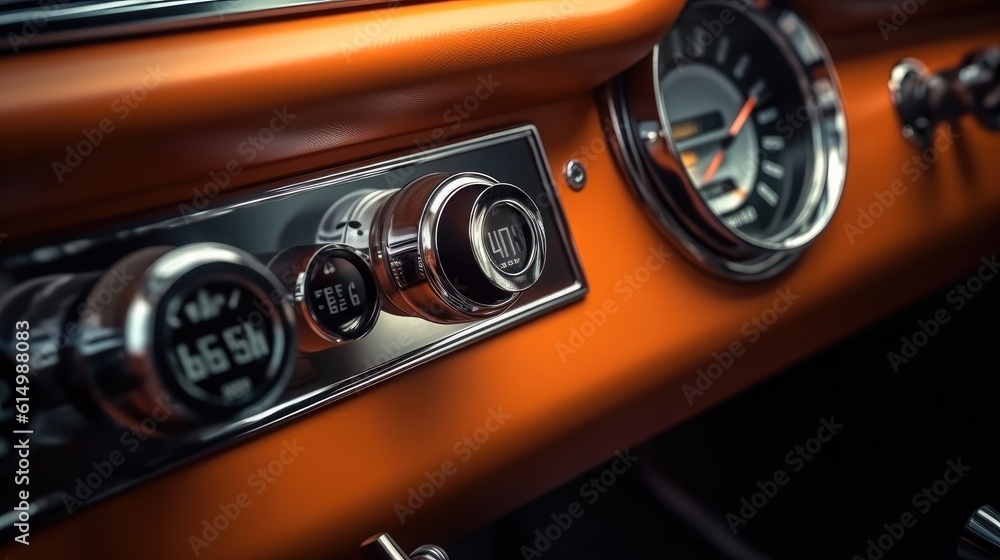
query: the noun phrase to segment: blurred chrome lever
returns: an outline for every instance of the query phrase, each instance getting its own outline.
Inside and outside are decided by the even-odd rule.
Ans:
[[[434,545],[424,545],[419,547],[409,555],[404,552],[388,533],[383,533],[372,536],[361,544],[364,556],[368,560],[449,560],[447,553],[442,549]]]
[[[966,522],[963,536],[959,539],[958,552],[958,557],[963,560],[995,560],[1000,559],[1000,512],[988,505],[978,509]]]

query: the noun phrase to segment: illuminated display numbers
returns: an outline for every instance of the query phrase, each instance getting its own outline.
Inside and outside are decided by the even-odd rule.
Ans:
[[[701,125],[696,121],[688,121],[686,122],[680,123],[673,127],[672,127],[671,131],[676,141],[683,140],[698,135],[701,131]]]
[[[191,351],[186,343],[180,343],[175,348],[175,353],[188,380],[196,384],[210,377],[228,372],[232,367],[232,362],[242,366],[270,355],[270,349],[264,332],[248,323],[242,323],[225,328],[221,334],[226,351],[219,345],[219,335],[212,333],[201,336],[194,342],[195,352]],[[242,330],[243,336],[239,336]]]
[[[491,252],[494,256],[494,261],[501,270],[520,264],[525,247],[523,234],[517,225],[513,225],[493,230],[488,232],[487,236]]]
[[[337,284],[314,292],[314,297],[317,299],[323,298],[325,305],[330,315],[335,315],[348,309],[361,305],[361,299],[357,292],[355,282],[350,282],[346,287],[342,284]],[[319,309],[323,309],[322,305]]]

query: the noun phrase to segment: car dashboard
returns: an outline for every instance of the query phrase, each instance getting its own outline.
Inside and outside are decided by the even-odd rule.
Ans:
[[[185,4],[84,2],[11,4],[0,23],[9,44],[0,47],[0,143],[0,353],[4,438],[0,462],[12,483],[0,522],[9,558],[350,558],[457,541],[601,464],[628,469],[630,450],[718,409],[942,289],[954,314],[970,305],[997,272],[1000,154],[1000,12],[993,3],[859,0],[831,3],[724,0],[498,0],[267,2],[220,0]],[[880,360],[863,365],[880,378],[903,377],[936,332],[924,319]],[[674,453],[670,460],[697,465],[704,457]],[[435,547],[410,556],[441,560]],[[940,329],[951,315],[928,315]]]

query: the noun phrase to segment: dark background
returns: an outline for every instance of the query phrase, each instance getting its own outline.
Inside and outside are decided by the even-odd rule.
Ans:
[[[749,556],[721,553],[715,545],[724,539],[702,537],[695,528],[656,497],[648,481],[665,478],[693,499],[724,532],[731,535],[726,513],[738,514],[741,498],[748,498],[780,468],[788,474],[789,481],[738,531],[738,538],[769,559],[867,558],[869,543],[885,533],[884,523],[898,523],[903,514],[910,511],[916,520],[881,559],[955,559],[957,540],[967,518],[981,505],[1000,507],[1000,384],[997,318],[1000,313],[1000,277],[985,283],[982,290],[961,310],[955,310],[954,284],[890,319],[663,434],[632,452],[643,457],[593,504],[580,494],[580,486],[612,465],[611,461],[447,548],[453,560],[538,558],[520,547],[535,546],[538,534],[554,523],[551,515],[565,513],[572,502],[579,502],[585,511],[567,530],[549,530],[558,537],[540,557],[550,559],[645,558],[711,559]],[[886,353],[900,351],[902,336],[910,337],[942,308],[951,318],[910,361],[894,373]],[[912,504],[912,497],[941,478],[951,459],[971,468],[926,514]],[[815,436],[823,418],[832,417],[845,427],[805,464],[787,464],[785,455]]]

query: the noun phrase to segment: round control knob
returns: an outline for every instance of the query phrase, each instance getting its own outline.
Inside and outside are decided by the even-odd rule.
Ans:
[[[983,126],[991,130],[1000,130],[1000,46],[993,46],[968,55],[957,73],[957,79],[960,95],[970,111]]]
[[[954,121],[968,112],[989,130],[1000,130],[1000,46],[992,46],[980,51],[972,53],[957,67],[934,73],[919,59],[907,58],[898,63],[892,70],[889,83],[890,94],[902,124],[902,132],[905,137],[920,147],[929,146],[933,140],[937,127],[941,122]]]
[[[381,298],[376,278],[366,255],[349,246],[332,244],[319,246],[302,246],[285,250],[272,260],[269,267],[292,295],[293,304],[298,321],[303,327],[299,337],[299,348],[306,352],[318,351],[336,344],[360,338],[369,333],[376,324],[381,307]]]
[[[139,251],[119,261],[95,284],[86,300],[92,303],[90,312],[81,317],[77,361],[85,382],[103,411],[127,426],[152,417],[169,431],[192,428],[263,408],[274,402],[287,384],[293,370],[295,339],[294,316],[285,290],[271,272],[251,255],[234,247],[213,243],[198,243],[178,248],[156,247]]]
[[[531,287],[540,277],[545,261],[545,237],[540,212],[528,195],[520,188],[477,173],[429,175],[415,181],[387,198],[376,213],[370,235],[373,265],[390,301],[402,311],[439,323],[457,323],[494,316],[509,308],[523,291]]]

